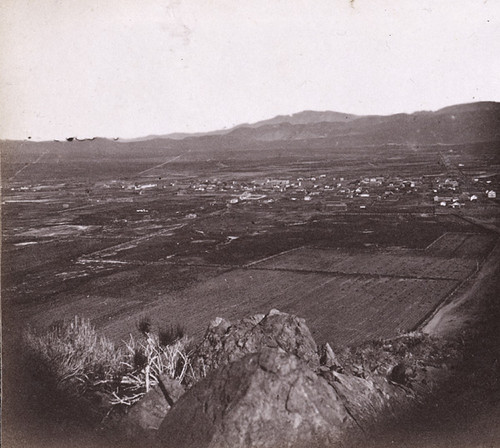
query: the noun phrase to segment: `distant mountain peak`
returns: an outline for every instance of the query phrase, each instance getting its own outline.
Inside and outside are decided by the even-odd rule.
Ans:
[[[206,132],[190,133],[173,133],[165,135],[154,135],[133,139],[120,139],[121,142],[132,142],[160,140],[190,140],[206,137],[214,138],[227,136],[239,139],[244,138],[268,141],[281,140],[301,140],[315,138],[324,138],[347,133],[352,136],[361,132],[373,132],[376,127],[380,128],[385,126],[387,129],[383,132],[387,139],[391,134],[398,135],[401,131],[401,123],[408,119],[421,121],[426,118],[431,119],[435,116],[473,114],[488,114],[492,116],[500,113],[500,103],[483,101],[450,106],[434,111],[417,111],[413,113],[400,113],[388,115],[360,115],[331,111],[324,111],[306,110],[290,114],[278,115],[272,118],[251,123],[245,123],[229,128]],[[391,131],[391,123],[398,122]]]
[[[249,127],[254,128],[267,125],[287,123],[295,125],[298,124],[309,124],[323,122],[335,123],[338,122],[348,122],[359,118],[359,116],[351,114],[329,111],[320,111],[307,110],[289,115],[279,115],[273,118],[250,124],[239,125],[235,128],[242,127]]]

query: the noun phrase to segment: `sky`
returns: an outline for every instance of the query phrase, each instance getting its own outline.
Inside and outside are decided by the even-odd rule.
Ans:
[[[495,0],[180,0],[0,0],[0,139],[50,140],[75,136],[81,138],[98,136],[128,138],[175,132],[198,132],[225,128],[304,110],[329,110],[359,114],[386,114],[438,109],[453,104],[481,101],[500,101],[500,1]]]

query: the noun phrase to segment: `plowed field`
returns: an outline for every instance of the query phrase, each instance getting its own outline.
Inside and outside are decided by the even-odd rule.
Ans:
[[[346,276],[315,273],[241,269],[237,269],[195,285],[181,292],[163,295],[155,306],[142,313],[130,316],[128,325],[115,323],[103,326],[105,331],[116,339],[125,338],[124,328],[128,332],[142,316],[149,316],[155,323],[170,322],[174,316],[186,325],[190,333],[201,336],[205,328],[195,326],[201,321],[208,322],[216,316],[221,316],[231,320],[257,313],[264,313],[274,308],[304,317],[318,343],[328,341],[335,346],[352,344],[376,337],[389,337],[417,326],[457,284],[455,280],[399,279],[388,277],[372,278],[350,275]]]
[[[335,250],[308,248],[302,248],[292,252],[264,261],[255,265],[256,267],[270,269],[336,273],[341,274],[387,276],[407,278],[460,280],[464,278],[476,268],[476,260],[453,257],[448,258],[434,257],[428,254],[415,251],[410,251],[403,254],[398,254],[382,252],[363,252],[351,254],[340,250]]]

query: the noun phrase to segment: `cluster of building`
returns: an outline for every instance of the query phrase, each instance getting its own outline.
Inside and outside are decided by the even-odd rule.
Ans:
[[[114,190],[113,196],[114,200],[131,200],[130,192],[137,194],[155,194],[158,190],[175,192],[179,195],[195,195],[211,198],[211,204],[224,203],[230,205],[253,202],[263,204],[270,204],[279,200],[305,202],[320,206],[324,209],[340,211],[350,208],[385,207],[381,204],[399,202],[403,204],[433,204],[439,207],[461,208],[476,202],[496,199],[497,178],[487,175],[468,179],[460,173],[456,177],[425,176],[413,178],[394,175],[376,176],[367,176],[348,179],[342,176],[335,176],[331,174],[320,174],[297,177],[288,176],[248,180],[242,179],[179,179],[174,182],[160,178],[146,182],[118,181],[100,182],[91,187],[95,190]],[[24,185],[12,188],[21,191],[41,191],[43,186]],[[146,209],[138,209],[137,213],[147,213]],[[90,187],[86,187],[87,194],[92,194]],[[123,193],[117,197],[116,190]]]
[[[437,178],[434,183],[432,190],[433,194],[433,201],[441,207],[460,208],[465,207],[467,203],[480,201],[486,199],[496,199],[496,191],[490,187],[492,180],[487,180],[483,181],[479,178],[473,178],[472,182],[464,182],[451,178],[447,178],[443,179]]]
[[[278,199],[296,201],[315,202],[320,199],[327,208],[346,209],[348,200],[359,200],[367,202],[375,200],[398,200],[399,196],[414,193],[421,190],[422,181],[420,179],[414,180],[408,180],[397,177],[364,177],[360,179],[349,179],[322,174],[293,178],[270,178],[248,181],[228,181],[216,180],[192,181],[186,192],[191,192],[204,195],[229,194],[228,204],[234,204],[244,201],[261,201],[268,204]],[[362,209],[367,204],[361,204]]]
[[[206,195],[212,195],[223,194],[228,204],[235,204],[246,201],[258,201],[264,203],[271,203],[279,199],[294,201],[316,202],[320,201],[328,209],[345,210],[348,204],[364,208],[378,201],[394,202],[412,198],[421,200],[428,203],[429,199],[437,205],[455,208],[464,207],[467,202],[476,201],[482,198],[496,199],[496,192],[492,189],[470,192],[464,191],[464,187],[459,180],[448,178],[442,179],[429,177],[405,178],[398,176],[378,176],[349,179],[323,174],[292,178],[268,178],[259,180],[245,181],[230,180],[223,181],[219,179],[199,181],[192,181],[188,187],[188,191]],[[477,181],[478,188],[482,182]]]

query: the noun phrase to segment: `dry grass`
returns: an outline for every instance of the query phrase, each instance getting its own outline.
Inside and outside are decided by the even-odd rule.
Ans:
[[[187,348],[190,342],[185,336],[168,345],[161,344],[159,335],[151,333],[146,333],[144,339],[138,340],[131,336],[129,341],[126,345],[126,354],[124,363],[128,372],[122,376],[120,393],[114,392],[111,401],[113,405],[119,404],[130,405],[139,400],[145,393],[158,384],[161,375],[165,375],[183,382],[192,371]]]
[[[29,359],[46,378],[47,382],[54,384],[58,391],[73,399],[80,399],[95,406],[96,401],[100,403],[103,413],[107,414],[116,407],[123,405],[130,406],[140,399],[143,395],[158,383],[161,374],[183,381],[190,372],[190,363],[187,350],[191,341],[184,335],[168,345],[161,345],[159,336],[148,331],[139,339],[130,338],[123,348],[117,346],[105,337],[98,334],[88,320],[76,317],[72,320],[60,323],[40,334],[29,328],[24,335],[24,341]]]

